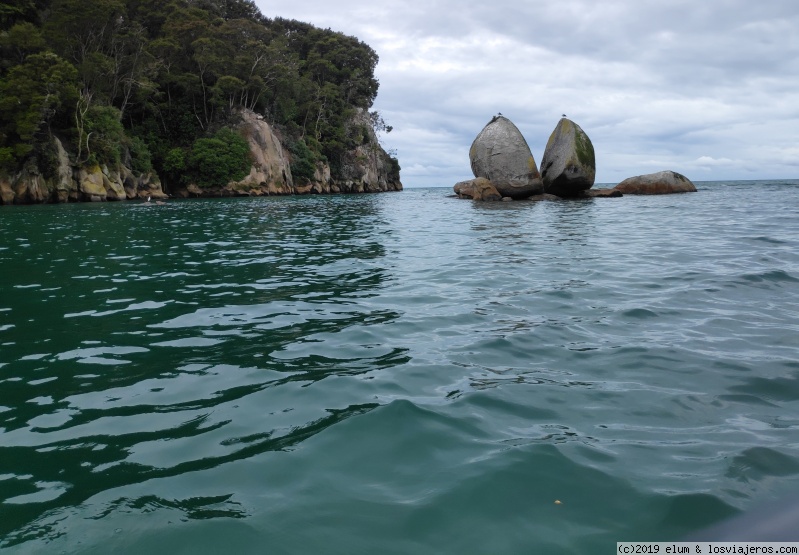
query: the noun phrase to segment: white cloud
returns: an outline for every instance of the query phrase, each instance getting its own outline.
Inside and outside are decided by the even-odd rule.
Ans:
[[[667,169],[704,179],[799,178],[799,33],[799,4],[792,0],[772,0],[756,3],[745,0],[694,1],[594,0],[459,2],[453,0],[399,1],[387,4],[368,4],[358,1],[295,0],[283,5],[256,0],[265,16],[298,19],[358,37],[376,50],[381,59],[376,72],[381,84],[376,106],[395,130],[383,138],[387,147],[397,149],[405,186],[448,186],[471,175],[467,153],[472,140],[494,114],[501,111],[519,126],[539,163],[547,138],[563,112],[589,133],[597,153],[597,182],[612,183],[632,175]]]

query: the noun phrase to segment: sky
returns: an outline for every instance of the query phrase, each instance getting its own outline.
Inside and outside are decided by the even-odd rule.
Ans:
[[[486,3],[457,0],[394,0],[373,3],[362,0],[255,0],[264,16],[299,20],[356,37],[371,46],[381,58],[375,73],[381,84],[374,107],[394,129],[380,138],[385,148],[396,150],[404,187],[450,186],[472,176],[468,153],[472,141],[493,116],[500,112],[516,124],[526,139],[539,166],[547,140],[563,113],[580,126],[592,141],[596,153],[597,183],[616,183],[628,177],[663,170],[678,171],[694,181],[768,179],[799,179],[799,0],[494,0]]]

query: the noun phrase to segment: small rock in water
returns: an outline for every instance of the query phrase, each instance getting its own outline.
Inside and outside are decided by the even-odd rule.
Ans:
[[[460,182],[454,186],[454,192],[461,198],[470,198],[474,200],[487,201],[498,201],[502,199],[502,196],[488,179],[482,178],[476,178],[476,179]]]
[[[626,179],[617,185],[614,189],[624,194],[668,194],[690,192],[696,192],[697,190],[694,184],[684,176],[678,173],[671,171],[663,171],[655,173],[642,175]]]

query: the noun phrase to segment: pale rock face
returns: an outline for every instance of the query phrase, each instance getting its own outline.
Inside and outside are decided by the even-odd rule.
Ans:
[[[36,203],[45,202],[49,196],[49,192],[46,188],[46,182],[37,171],[30,171],[27,167],[20,175],[17,180],[14,187],[15,197],[15,202]]]
[[[106,196],[107,200],[127,200],[127,195],[124,188],[123,179],[122,179],[119,171],[111,171],[104,165],[102,169],[103,177],[103,184],[106,190]]]
[[[106,200],[107,193],[104,184],[104,176],[99,166],[83,167],[78,172],[78,183],[80,191],[86,199],[96,202]]]
[[[493,118],[476,137],[470,149],[470,164],[475,177],[488,179],[502,196],[520,199],[542,192],[541,177],[530,149],[522,134],[510,120],[500,115]]]
[[[329,164],[321,162],[317,163],[312,181],[300,183],[294,180],[291,173],[291,156],[283,147],[278,137],[262,117],[250,111],[242,112],[243,123],[240,128],[249,144],[253,162],[250,174],[240,182],[228,184],[224,191],[234,190],[253,195],[267,194],[272,195],[303,194],[356,193],[402,190],[402,184],[389,180],[392,169],[390,159],[380,146],[371,124],[368,112],[361,109],[356,112],[348,125],[358,126],[365,131],[367,140],[345,155],[342,166],[340,181],[333,181]]]
[[[10,180],[7,177],[0,175],[0,204],[12,204],[16,196],[15,192],[12,188]]]
[[[580,196],[583,192],[591,188],[595,182],[596,169],[594,148],[590,140],[580,126],[566,118],[562,118],[549,138],[542,160],[541,167],[544,189],[546,193],[564,197]]]
[[[238,185],[255,188],[266,187],[270,194],[292,194],[294,187],[289,155],[284,149],[280,141],[273,131],[270,125],[254,112],[246,110],[242,114],[242,122],[241,128],[249,145],[253,161],[250,173]]]
[[[54,145],[58,162],[57,170],[55,178],[55,186],[58,202],[67,202],[70,194],[75,190],[75,184],[73,178],[73,171],[69,157],[61,142],[58,138],[54,138]]]
[[[617,185],[614,189],[624,194],[669,194],[691,192],[696,192],[697,190],[694,184],[684,176],[678,173],[671,171],[663,171],[651,174],[647,174],[626,179]]]

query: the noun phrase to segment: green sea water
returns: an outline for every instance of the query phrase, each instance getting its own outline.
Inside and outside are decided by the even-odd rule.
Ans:
[[[700,183],[698,194],[553,202],[476,203],[450,198],[451,188],[421,189],[378,195],[273,198],[0,208],[0,551],[11,553],[219,553],[442,554],[613,553],[616,541],[669,541],[799,490],[799,181]]]

